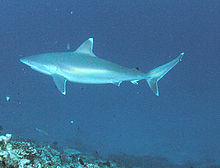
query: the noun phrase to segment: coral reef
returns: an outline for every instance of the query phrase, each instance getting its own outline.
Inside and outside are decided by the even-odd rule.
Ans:
[[[41,145],[35,142],[26,140],[13,140],[11,134],[7,134],[4,136],[0,136],[0,167],[3,168],[122,168],[124,167],[112,161],[98,159],[94,157],[85,155],[78,151],[73,149],[59,149],[47,144]]]

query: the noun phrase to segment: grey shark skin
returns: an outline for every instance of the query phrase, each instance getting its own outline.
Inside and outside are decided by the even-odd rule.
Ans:
[[[52,76],[55,84],[59,91],[64,95],[66,94],[66,81],[81,83],[94,84],[102,84],[111,83],[120,86],[121,82],[125,81],[129,81],[137,85],[139,80],[145,79],[154,93],[159,97],[159,92],[157,82],[170,70],[179,62],[180,62],[184,53],[182,53],[176,58],[170,62],[154,69],[147,73],[144,73],[136,69],[130,69],[99,58],[93,53],[93,38],[90,38],[82,44],[76,51],[72,52],[48,53],[22,58],[19,60],[23,63],[29,66],[33,69],[39,72]]]

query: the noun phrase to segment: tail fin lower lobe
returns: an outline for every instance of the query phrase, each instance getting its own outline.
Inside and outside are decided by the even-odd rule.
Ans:
[[[158,67],[154,69],[147,73],[147,77],[146,79],[148,83],[149,86],[154,93],[158,96],[159,96],[158,84],[157,84],[160,79],[170,70],[178,63],[181,61],[184,54],[185,53],[181,53],[178,57],[168,63]]]

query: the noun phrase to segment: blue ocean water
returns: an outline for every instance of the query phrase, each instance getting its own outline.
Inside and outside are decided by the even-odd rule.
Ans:
[[[115,1],[88,1],[71,0],[59,1],[46,0],[38,1],[29,0],[17,1],[6,1],[0,1],[0,75],[1,79],[0,86],[0,124],[4,130],[18,136],[28,137],[41,141],[52,142],[56,141],[61,145],[66,145],[76,147],[85,152],[96,152],[103,156],[114,153],[119,154],[163,156],[174,162],[179,163],[189,160],[196,161],[213,160],[220,165],[220,91],[219,87],[220,75],[219,58],[220,30],[220,4],[219,0],[207,1],[181,1],[177,0],[163,1],[127,1],[123,0]],[[142,71],[146,72],[173,59],[181,52],[185,52],[183,60],[159,82],[160,96],[156,97],[149,88],[145,81],[140,82],[138,86],[123,82],[119,88],[113,85],[92,85],[67,83],[67,95],[63,96],[59,93],[50,77],[35,71],[18,61],[22,57],[49,52],[74,51],[79,45],[90,37],[94,37],[94,53],[99,57],[130,68],[138,67]],[[5,99],[10,96],[10,101]]]

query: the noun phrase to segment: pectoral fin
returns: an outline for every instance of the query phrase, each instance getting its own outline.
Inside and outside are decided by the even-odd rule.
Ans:
[[[55,74],[53,74],[52,77],[57,88],[64,96],[66,93],[66,79],[62,76]]]

